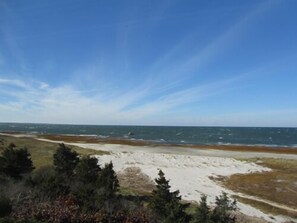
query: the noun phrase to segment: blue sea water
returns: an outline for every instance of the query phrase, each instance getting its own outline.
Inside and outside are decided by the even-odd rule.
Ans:
[[[34,124],[12,123],[0,123],[0,132],[20,132],[38,134],[56,134],[79,135],[91,135],[100,138],[106,138],[110,137],[115,138],[123,138],[133,140],[143,140],[158,143],[182,144],[205,145],[218,145],[222,144],[241,145],[255,145],[274,146],[297,147],[297,128],[280,128],[246,127],[178,127],[156,126],[114,126],[92,125],[68,125],[46,124]]]

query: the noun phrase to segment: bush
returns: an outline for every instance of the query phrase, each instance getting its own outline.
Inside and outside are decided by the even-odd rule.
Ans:
[[[98,159],[94,157],[83,157],[79,162],[76,167],[75,170],[75,179],[81,182],[86,183],[92,183],[96,182],[97,178],[98,178],[99,172],[101,169],[98,164]]]
[[[31,175],[31,182],[35,185],[39,185],[45,183],[49,181],[51,181],[52,178],[55,178],[55,172],[53,167],[51,166],[43,166],[33,172]]]
[[[96,205],[96,187],[95,183],[91,184],[90,183],[86,184],[81,182],[74,182],[71,186],[71,192],[75,197],[77,200],[78,204],[79,204],[82,211],[84,212],[98,210],[99,206]]]
[[[79,161],[78,154],[74,151],[67,147],[63,144],[60,144],[59,147],[54,155],[54,164],[55,170],[58,174],[63,175],[66,177],[70,177],[73,176],[74,172],[74,170]]]
[[[71,185],[71,190],[72,194],[76,196],[77,199],[83,210],[84,211],[97,209],[97,207],[95,207],[96,196],[95,192],[96,190],[96,182],[98,178],[99,174],[100,168],[98,164],[98,160],[96,158],[87,156],[82,158],[77,165],[74,172],[75,172],[74,182]]]
[[[236,216],[232,215],[232,211],[238,210],[237,209],[236,204],[236,200],[231,201],[225,192],[224,192],[218,197],[216,197],[216,205],[213,211],[211,218],[213,222],[218,223],[234,223],[235,221],[235,217]]]
[[[115,172],[113,169],[113,165],[111,161],[109,164],[105,164],[105,166],[101,171],[98,178],[97,182],[97,186],[98,188],[97,193],[99,197],[99,200],[103,201],[106,200],[114,198],[119,187],[119,183]]]
[[[0,216],[1,218],[6,216],[10,215],[10,214],[12,210],[12,206],[10,201],[11,200],[6,197],[2,195],[0,195]]]
[[[28,182],[34,189],[36,197],[40,200],[48,199],[52,199],[57,197],[61,195],[64,195],[69,193],[69,184],[67,181],[67,179],[57,175],[53,167],[51,166],[44,166],[33,172]]]
[[[67,195],[69,196],[63,196],[58,198],[52,202],[46,202],[38,204],[34,203],[30,203],[26,208],[21,208],[17,210],[13,215],[14,222],[22,222],[26,223],[33,222],[32,219],[36,222],[47,222],[51,223],[62,222],[68,222],[66,223],[75,222],[77,223],[82,222],[100,222],[105,223],[109,222],[114,223],[147,223],[152,222],[150,219],[150,215],[144,212],[140,211],[117,211],[113,213],[108,213],[103,210],[96,212],[81,213],[78,205],[76,200],[73,196]]]
[[[2,157],[0,159],[0,171],[1,173],[13,178],[18,179],[22,178],[22,174],[30,173],[34,168],[31,158],[30,152],[29,154],[26,148],[15,149],[15,145],[10,145],[9,147],[5,149],[2,153]]]
[[[200,200],[199,205],[194,215],[194,219],[193,223],[210,223],[210,209],[207,204],[207,199],[206,195],[202,195]]]
[[[149,202],[149,205],[152,210],[162,222],[169,222],[167,223],[173,222],[180,223],[189,222],[190,218],[186,213],[185,210],[189,205],[190,204],[183,204],[179,201],[181,201],[181,196],[179,196],[179,191],[170,192],[170,187],[169,182],[165,177],[164,173],[160,170],[158,176],[159,174],[159,178],[155,179],[157,189],[153,190],[153,194],[152,197]]]

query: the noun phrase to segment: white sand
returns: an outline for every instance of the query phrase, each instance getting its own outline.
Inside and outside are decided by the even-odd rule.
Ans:
[[[256,172],[269,171],[271,170],[253,163],[240,161],[228,156],[234,152],[223,151],[220,156],[224,153],[225,157],[218,157],[217,150],[201,150],[191,149],[187,151],[182,148],[170,148],[159,147],[137,146],[98,144],[90,144],[72,143],[71,144],[85,148],[108,151],[112,152],[108,155],[97,156],[101,165],[108,162],[112,161],[117,172],[121,172],[130,167],[139,167],[143,173],[147,175],[152,179],[158,177],[158,170],[161,169],[165,174],[166,178],[170,180],[171,189],[180,191],[183,200],[199,202],[201,194],[206,194],[208,197],[208,203],[213,204],[216,196],[219,196],[224,191],[230,195],[236,195],[237,193],[226,189],[210,179],[209,177],[225,176],[229,176],[236,173],[242,174]],[[241,212],[247,215],[262,218],[270,222],[274,222],[279,223],[284,222],[288,219],[280,216],[272,216],[275,218],[271,220],[270,216],[253,207],[238,202],[238,207]],[[247,153],[241,153],[241,157],[245,157]],[[255,154],[248,157],[257,157]],[[274,158],[276,154],[271,154]]]
[[[199,202],[201,194],[207,194],[209,203],[213,204],[216,196],[219,196],[223,190],[230,195],[236,195],[237,193],[226,189],[210,179],[210,177],[225,176],[229,176],[233,174],[243,174],[255,172],[270,171],[270,169],[251,163],[240,161],[233,158],[269,157],[274,158],[297,159],[297,155],[265,153],[224,151],[208,149],[196,149],[165,146],[154,147],[146,146],[131,146],[125,145],[103,144],[73,143],[66,143],[66,144],[78,146],[84,148],[107,151],[112,152],[108,155],[97,156],[101,165],[112,161],[117,172],[121,172],[130,167],[139,167],[143,173],[147,175],[152,179],[156,178],[160,168],[165,174],[166,178],[170,180],[171,189],[180,191],[183,200]],[[286,218],[279,216],[273,216],[274,220],[270,216],[252,207],[238,202],[238,209],[246,215],[260,217],[270,222],[281,223],[286,221]],[[56,141],[44,139],[37,140],[59,143],[64,143],[63,141]],[[238,195],[244,196],[242,193]]]
[[[261,167],[251,163],[242,162],[229,158],[207,157],[184,155],[162,154],[158,154],[136,152],[132,153],[113,153],[109,155],[98,156],[99,162],[103,164],[112,160],[116,171],[121,171],[129,167],[139,167],[143,173],[149,176],[153,179],[157,177],[158,171],[160,168],[164,172],[167,179],[169,179],[173,190],[179,189],[182,195],[185,200],[194,201],[200,200],[201,194],[207,194],[210,201],[214,201],[216,196],[220,194],[224,189],[209,179],[209,177],[228,176],[237,173],[247,173],[259,171],[269,171],[269,169]]]
[[[117,172],[121,172],[130,167],[139,167],[143,173],[147,175],[152,179],[156,178],[160,168],[165,174],[166,178],[170,180],[170,184],[173,190],[179,190],[183,200],[199,202],[201,194],[207,194],[210,205],[214,203],[215,197],[220,195],[223,190],[230,195],[236,195],[237,193],[226,189],[210,179],[209,177],[225,176],[229,176],[236,173],[242,174],[255,172],[270,171],[270,169],[251,163],[240,161],[233,158],[243,157],[247,158],[252,157],[272,157],[296,159],[296,155],[281,156],[284,154],[258,153],[221,151],[208,149],[204,150],[185,148],[163,147],[135,146],[105,144],[68,143],[66,143],[84,148],[108,151],[112,152],[108,155],[97,156],[101,165],[108,162],[112,161]],[[253,207],[238,202],[238,208],[243,213],[250,216],[260,217],[270,222],[281,223],[287,220],[285,217],[277,216],[273,216],[274,220],[268,215]],[[41,139],[44,141],[54,141]]]

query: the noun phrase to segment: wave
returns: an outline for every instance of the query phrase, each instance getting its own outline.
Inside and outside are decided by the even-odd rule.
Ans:
[[[35,124],[0,123],[0,131],[6,132],[28,134],[46,134],[91,137],[96,137],[102,139],[113,138],[137,141],[138,140],[154,143],[166,144],[195,145],[223,145],[246,146],[279,147],[297,147],[297,128],[258,128],[236,127],[172,127],[140,126],[107,126],[67,125]],[[133,136],[128,132],[135,133]]]

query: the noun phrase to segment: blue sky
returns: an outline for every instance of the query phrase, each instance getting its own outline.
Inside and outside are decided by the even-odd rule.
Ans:
[[[0,122],[28,122],[82,124],[172,125],[225,126],[297,126],[297,16],[296,12],[297,4],[295,0],[204,1],[144,0],[112,1],[86,0],[26,0],[0,0]]]

